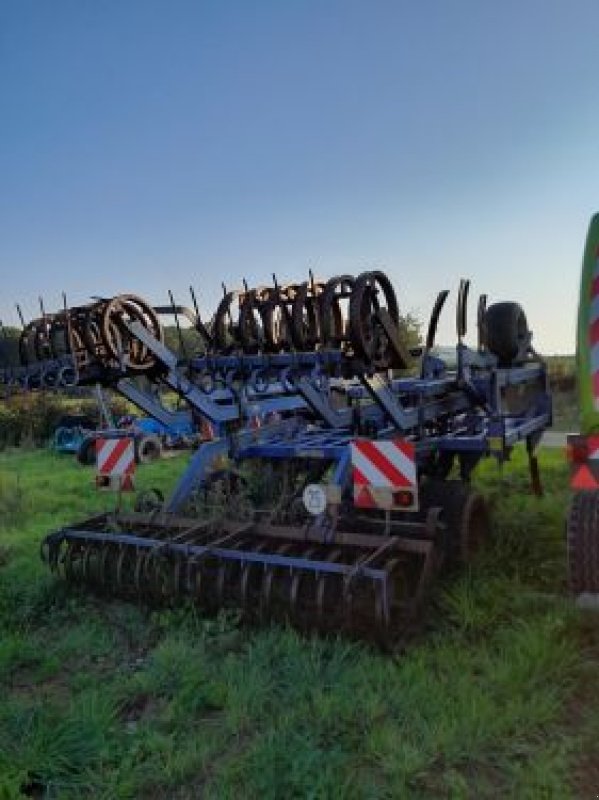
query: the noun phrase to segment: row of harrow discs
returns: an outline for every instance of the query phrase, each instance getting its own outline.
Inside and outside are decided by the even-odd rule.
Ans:
[[[130,370],[144,372],[153,366],[154,360],[142,343],[130,336],[125,322],[137,320],[159,340],[163,341],[163,332],[158,313],[151,305],[136,295],[128,294],[108,299],[98,299],[90,304],[67,308],[66,303],[62,311],[48,314],[43,311],[42,316],[24,324],[19,340],[19,358],[24,367],[40,362],[59,359],[66,355],[73,354],[79,369],[93,363],[99,363],[106,367],[125,363]]]
[[[326,282],[315,280],[311,273],[308,281],[279,286],[275,278],[273,286],[226,292],[215,313],[213,330],[215,350],[222,352],[242,351],[250,353],[260,352],[310,351],[316,349],[339,349],[377,367],[385,368],[390,360],[387,336],[380,315],[385,312],[396,327],[399,321],[399,308],[394,290],[387,276],[379,271],[362,272],[357,278],[350,275],[335,276]]]
[[[106,368],[118,367],[137,373],[150,372],[155,365],[155,357],[143,343],[131,333],[130,323],[139,323],[158,341],[164,340],[160,317],[162,313],[173,313],[178,326],[178,312],[184,311],[201,337],[204,352],[216,354],[251,353],[278,353],[324,349],[339,350],[376,368],[383,369],[394,365],[394,350],[390,345],[388,330],[399,324],[399,309],[395,293],[387,276],[378,270],[360,274],[357,278],[350,275],[336,276],[325,282],[317,280],[311,275],[308,281],[280,286],[274,278],[273,286],[226,291],[210,323],[206,326],[201,320],[194,295],[195,314],[179,306],[154,307],[136,295],[125,294],[75,307],[66,307],[55,313],[47,313],[42,309],[42,315],[24,325],[19,342],[20,362],[25,367],[72,354],[79,369],[96,363]]]

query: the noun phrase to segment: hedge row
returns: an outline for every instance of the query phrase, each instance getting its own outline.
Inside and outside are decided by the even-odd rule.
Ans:
[[[15,446],[42,446],[48,444],[61,417],[65,414],[85,413],[99,422],[97,403],[93,398],[69,398],[41,393],[16,395],[0,402],[0,448]],[[124,402],[110,405],[116,417],[128,412],[128,407]]]

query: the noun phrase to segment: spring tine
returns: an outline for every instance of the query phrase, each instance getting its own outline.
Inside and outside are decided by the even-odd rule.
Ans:
[[[260,602],[260,617],[262,618],[266,617],[269,610],[273,576],[273,566],[265,566],[261,589]]]
[[[323,628],[324,610],[324,606],[325,584],[327,577],[325,573],[319,575],[316,587],[316,618],[318,628]]]
[[[374,616],[375,628],[377,633],[377,637],[381,636],[384,630],[384,605],[382,595],[382,582],[377,582],[374,586]]]
[[[243,610],[247,612],[248,608],[248,593],[249,577],[252,565],[252,562],[248,562],[243,566],[240,584],[240,603]]]
[[[305,577],[305,573],[301,570],[296,570],[292,578],[290,586],[289,601],[291,615],[291,619],[298,620],[298,612],[297,603],[299,594],[299,590],[302,579]],[[316,550],[316,547],[309,547],[303,555],[303,558],[310,559]]]
[[[466,279],[461,279],[460,281],[456,311],[456,329],[459,343],[467,332],[467,301],[470,284],[470,281]]]
[[[486,338],[484,322],[485,318],[487,303],[487,295],[482,293],[479,297],[477,311],[477,320],[478,342],[478,349],[481,350],[486,346]]]
[[[124,573],[125,562],[129,555],[129,551],[127,546],[121,546],[120,552],[117,559],[117,564],[115,580],[117,590],[121,590],[125,588]]]
[[[187,360],[188,356],[184,342],[180,325],[179,318],[174,300],[174,297],[172,292],[169,288],[168,293],[174,317],[179,341],[180,349],[184,359]]]
[[[250,610],[249,603],[249,588],[251,572],[254,566],[253,562],[248,562],[243,566],[240,583],[240,605],[247,614]],[[257,553],[263,552],[266,546],[266,542],[260,542],[257,546],[252,549]]]
[[[194,562],[190,562],[190,570],[194,570],[193,584],[189,580],[190,594],[200,602],[202,602],[202,592],[204,583],[203,580],[203,574],[201,564]],[[191,571],[187,574],[191,575]]]
[[[437,328],[441,312],[449,294],[449,290],[441,290],[438,294],[431,313],[425,344],[426,350],[430,350],[434,346]]]
[[[344,585],[343,600],[343,605],[344,609],[343,622],[344,629],[349,632],[353,629],[354,615],[353,598],[354,600],[353,589],[348,582]]]
[[[65,292],[63,290],[62,294],[64,314],[65,314],[66,337],[67,353],[72,355],[73,349],[72,324],[71,318],[71,314],[68,307],[67,302],[67,297]]]
[[[225,581],[227,569],[227,561],[222,560],[219,565],[216,583],[216,603],[219,608],[223,606],[224,597]]]
[[[19,304],[16,304],[16,308],[22,327],[25,328],[25,321]]]
[[[198,320],[200,319],[200,315],[199,308],[193,286],[190,285],[189,289],[196,316]]]
[[[107,550],[107,555],[104,564],[104,581],[107,590],[111,590],[114,582],[114,576],[116,561],[118,554],[118,547],[114,546],[110,546]]]
[[[8,352],[5,348],[0,348],[0,353],[2,357],[2,364],[3,368],[9,367],[8,356]],[[8,335],[6,330],[3,324],[2,320],[0,320],[0,333],[3,341],[8,341]]]
[[[90,566],[90,562],[92,557],[95,546],[89,543],[85,546],[85,553],[82,562],[82,566],[81,577],[85,583],[94,583],[91,579],[92,577]]]
[[[73,560],[75,544],[71,541],[68,541],[63,559],[62,560],[63,571],[65,579],[69,582],[73,582],[74,578],[74,571]]]
[[[178,596],[183,595],[181,578],[182,574],[183,560],[181,556],[177,555],[173,560],[173,578],[172,583],[173,595]]]
[[[316,590],[316,612],[318,627],[324,627],[324,609],[326,580],[331,576],[323,572],[318,578]],[[335,562],[341,553],[340,548],[334,548],[327,556],[327,561],[332,563]]]
[[[106,562],[109,554],[110,546],[105,542],[100,547],[100,555],[98,561],[97,569],[99,586],[102,588],[107,588],[107,577]]]
[[[260,605],[260,616],[263,617],[268,616],[270,612],[270,608],[273,578],[275,568],[271,566],[267,566],[265,569],[261,590]],[[277,555],[283,555],[291,549],[292,545],[290,542],[285,542],[275,551]]]

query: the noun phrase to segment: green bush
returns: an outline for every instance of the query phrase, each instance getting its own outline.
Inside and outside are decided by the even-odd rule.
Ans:
[[[100,424],[96,399],[89,397],[68,397],[43,393],[29,393],[6,398],[0,405],[0,450],[9,447],[30,447],[43,446],[49,442],[60,419],[65,414],[85,413]],[[131,406],[125,401],[118,398],[111,400],[110,407],[115,418],[131,412]]]

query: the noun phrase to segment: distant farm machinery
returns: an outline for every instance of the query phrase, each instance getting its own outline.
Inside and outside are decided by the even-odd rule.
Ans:
[[[251,618],[283,618],[302,628],[351,632],[384,640],[415,614],[434,575],[443,565],[468,559],[487,530],[487,509],[481,496],[468,485],[473,468],[487,454],[504,461],[517,441],[526,442],[534,489],[540,490],[535,448],[552,417],[545,363],[534,353],[525,314],[517,303],[477,304],[478,344],[473,349],[464,343],[469,282],[462,280],[457,298],[455,367],[434,354],[436,329],[448,292],[438,294],[423,347],[407,346],[396,296],[388,277],[376,271],[288,285],[226,291],[209,325],[196,313],[178,306],[155,308],[132,294],[45,316],[25,325],[21,339],[22,366],[2,372],[0,379],[8,391],[96,383],[117,388],[155,418],[170,414],[156,401],[155,387],[166,386],[191,408],[191,414],[212,424],[217,436],[199,447],[171,495],[164,501],[160,492],[138,498],[137,512],[103,514],[48,534],[41,549],[50,566],[70,580],[120,595],[160,600],[183,595],[210,609],[234,606]],[[160,317],[186,315],[203,342],[198,353],[182,357],[165,345]],[[143,374],[152,390],[140,389],[134,378]]]

